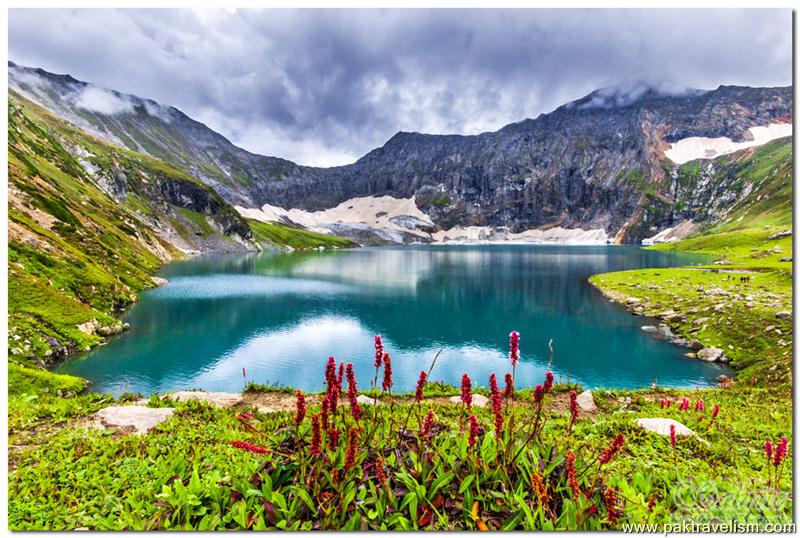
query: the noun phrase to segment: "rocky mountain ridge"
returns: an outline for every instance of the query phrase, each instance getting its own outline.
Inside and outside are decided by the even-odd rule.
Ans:
[[[267,205],[315,211],[334,207],[350,199],[374,196],[411,197],[440,231],[458,227],[507,228],[510,233],[558,227],[602,230],[616,242],[635,242],[682,221],[701,217],[697,211],[674,196],[674,165],[663,156],[671,143],[689,137],[727,137],[735,141],[748,139],[750,127],[792,122],[792,88],[755,88],[723,86],[711,91],[692,90],[676,96],[649,90],[633,95],[611,90],[599,90],[548,113],[505,126],[497,131],[472,136],[399,133],[351,165],[328,168],[306,167],[279,158],[256,155],[233,145],[225,138],[173,108],[106,90],[63,76],[9,64],[9,83],[13,90],[108,139],[162,159],[209,184],[228,202],[250,209]],[[98,99],[97,91],[110,98]]]

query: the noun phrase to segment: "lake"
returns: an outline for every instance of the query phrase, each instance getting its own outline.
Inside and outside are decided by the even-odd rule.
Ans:
[[[529,387],[542,382],[549,358],[548,341],[552,337],[555,351],[552,367],[558,381],[574,380],[589,388],[648,388],[655,377],[661,386],[690,387],[712,385],[719,373],[730,373],[724,367],[682,357],[688,350],[655,338],[639,328],[655,321],[632,315],[622,307],[610,303],[586,281],[591,274],[627,269],[684,265],[706,260],[697,256],[643,250],[634,246],[545,246],[511,245],[390,247],[283,254],[266,253],[205,257],[170,264],[161,273],[170,283],[145,293],[125,316],[132,329],[107,344],[63,364],[57,371],[91,379],[97,391],[118,394],[126,391],[146,394],[196,388],[212,391],[242,391],[244,367],[249,381],[290,386],[309,391],[322,389],[324,365],[329,356],[353,363],[362,390],[368,388],[373,376],[373,335],[382,334],[386,351],[392,355],[396,391],[412,390],[421,369],[427,370],[436,352],[443,349],[430,378],[458,385],[465,371],[477,386],[487,386],[492,371],[500,378],[511,368],[507,357],[509,331],[521,332],[521,359],[517,371],[516,387]]]

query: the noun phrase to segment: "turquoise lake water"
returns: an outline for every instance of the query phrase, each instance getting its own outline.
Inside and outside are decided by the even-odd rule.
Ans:
[[[161,274],[171,282],[162,287],[146,292],[126,316],[132,330],[100,347],[61,366],[59,372],[75,374],[94,381],[94,390],[119,394],[125,391],[149,393],[192,388],[219,391],[240,391],[243,387],[242,368],[246,368],[248,381],[286,385],[312,391],[323,387],[323,371],[328,355],[354,364],[360,387],[366,389],[373,377],[373,335],[380,334],[393,359],[395,390],[412,390],[421,369],[427,370],[434,355],[443,349],[430,378],[459,385],[462,373],[469,373],[475,385],[486,386],[492,371],[500,377],[511,368],[507,360],[509,331],[521,332],[521,360],[517,370],[516,387],[528,387],[542,382],[549,356],[548,339],[553,338],[555,354],[552,368],[558,380],[572,379],[587,387],[634,388],[649,386],[655,377],[661,386],[710,386],[725,367],[682,357],[687,350],[654,338],[639,328],[654,321],[632,315],[620,306],[611,304],[586,281],[591,274],[626,269],[673,266],[699,262],[704,258],[643,250],[633,246],[565,246],[489,245],[377,248],[283,254],[266,253],[198,258],[169,265]]]

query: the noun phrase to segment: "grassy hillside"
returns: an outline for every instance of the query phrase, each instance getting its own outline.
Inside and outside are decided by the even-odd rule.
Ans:
[[[358,246],[357,244],[345,238],[313,232],[276,222],[266,223],[248,218],[248,223],[253,232],[254,239],[258,241],[291,248],[297,250],[313,249],[318,247],[331,248],[344,248]]]
[[[703,345],[723,349],[742,380],[756,379],[760,382],[791,383],[793,329],[792,324],[792,235],[773,239],[769,237],[792,230],[792,151],[790,138],[715,160],[716,173],[729,178],[740,194],[721,219],[693,236],[681,241],[659,244],[649,248],[667,251],[690,251],[710,254],[717,263],[691,269],[683,268],[639,270],[593,276],[590,281],[612,297],[643,315],[659,317],[670,326],[675,333],[688,339],[698,339]],[[698,161],[683,165],[680,174],[699,169]]]

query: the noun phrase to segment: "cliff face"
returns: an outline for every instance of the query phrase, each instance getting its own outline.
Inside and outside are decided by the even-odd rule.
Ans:
[[[504,226],[515,232],[533,228],[602,228],[618,241],[636,241],[677,220],[694,216],[673,197],[672,164],[663,156],[670,143],[692,136],[728,137],[737,142],[748,138],[750,127],[792,121],[792,88],[721,87],[712,91],[692,91],[679,95],[665,95],[651,90],[634,95],[602,89],[539,117],[511,124],[495,132],[469,136],[399,133],[351,165],[329,168],[304,167],[282,159],[256,155],[236,147],[225,138],[173,108],[113,92],[128,108],[114,113],[81,108],[83,92],[95,87],[68,77],[10,65],[10,85],[25,96],[119,144],[156,156],[206,182],[228,202],[252,208],[265,204],[309,210],[326,209],[355,197],[388,195],[398,198],[416,197],[417,204],[441,230],[457,226]],[[665,204],[671,208],[652,209]]]

